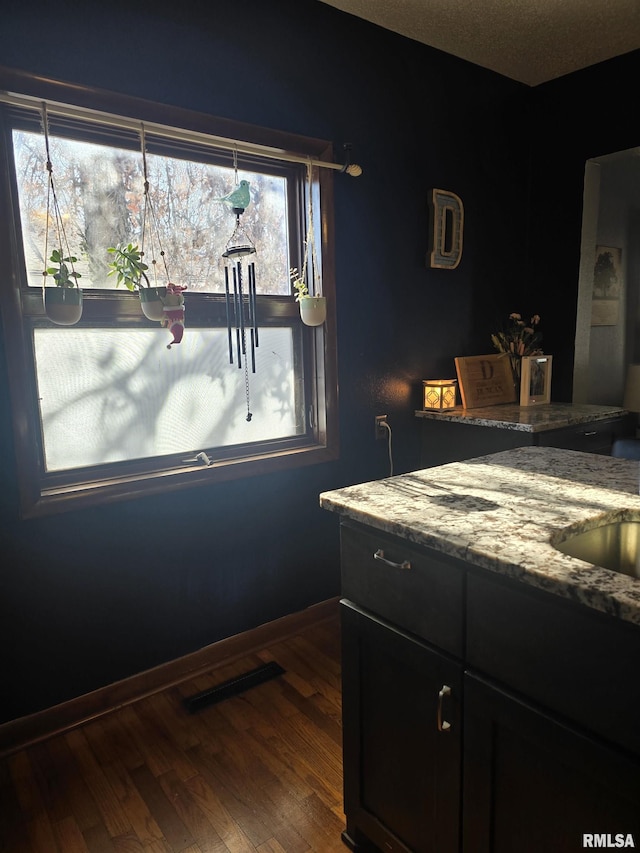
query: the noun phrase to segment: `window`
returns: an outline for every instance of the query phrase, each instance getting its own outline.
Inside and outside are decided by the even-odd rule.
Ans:
[[[57,326],[46,317],[42,296],[48,179],[39,101],[24,96],[4,105],[2,119],[9,179],[2,189],[3,220],[14,223],[8,246],[13,276],[0,283],[23,514],[34,515],[70,507],[336,458],[335,389],[335,342],[331,309],[324,327],[304,327],[292,292],[289,269],[302,267],[309,190],[313,193],[317,237],[324,295],[331,297],[333,285],[329,247],[331,216],[331,170],[314,166],[308,181],[308,163],[326,158],[326,143],[222,123],[227,134],[220,135],[220,120],[136,101],[134,120],[130,101],[112,96],[109,110],[48,106],[49,147],[59,205],[83,295],[82,317],[74,326]],[[185,286],[185,329],[181,344],[168,347],[173,338],[167,329],[143,316],[138,295],[116,285],[116,276],[109,276],[110,248],[123,242],[144,246],[150,284],[164,286],[168,281]],[[233,332],[229,334],[224,252],[238,223],[255,247],[255,298],[259,339],[253,366],[248,349],[239,361]],[[241,179],[249,182],[251,201],[240,218],[222,199]],[[168,122],[177,115],[186,121],[180,128]],[[144,128],[144,160],[138,127]]]

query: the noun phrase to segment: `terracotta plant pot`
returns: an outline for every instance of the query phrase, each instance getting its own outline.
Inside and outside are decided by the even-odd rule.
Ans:
[[[156,321],[160,321],[164,318],[163,309],[164,305],[162,299],[166,294],[167,290],[166,287],[144,287],[139,289],[140,300],[143,313],[149,320]]]
[[[299,302],[301,319],[307,326],[319,326],[326,320],[326,297],[318,297],[304,296]]]
[[[44,305],[46,314],[51,321],[59,325],[69,326],[78,322],[81,317],[83,308],[82,290],[75,287],[46,287],[44,293]]]

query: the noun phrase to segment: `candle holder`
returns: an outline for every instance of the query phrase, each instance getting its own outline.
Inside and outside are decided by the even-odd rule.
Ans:
[[[423,380],[423,409],[426,411],[441,411],[454,408],[456,404],[456,390],[457,380],[453,379],[445,380],[437,379],[439,380]]]

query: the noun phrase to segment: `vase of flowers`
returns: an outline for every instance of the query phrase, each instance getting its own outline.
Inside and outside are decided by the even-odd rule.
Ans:
[[[513,312],[509,316],[507,324],[498,331],[491,334],[491,339],[495,349],[509,356],[515,386],[519,396],[522,357],[542,354],[543,350],[540,346],[542,335],[539,330],[540,316],[534,313],[528,324],[522,319],[522,314]]]

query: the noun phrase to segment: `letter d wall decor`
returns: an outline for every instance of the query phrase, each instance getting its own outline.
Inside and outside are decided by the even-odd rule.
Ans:
[[[433,268],[455,269],[461,260],[463,244],[464,210],[462,200],[455,193],[439,189],[432,189],[430,203],[430,214],[432,229],[429,259],[429,266]]]

